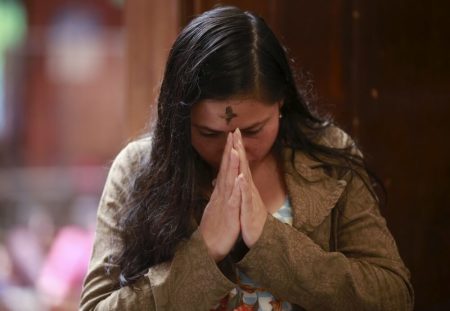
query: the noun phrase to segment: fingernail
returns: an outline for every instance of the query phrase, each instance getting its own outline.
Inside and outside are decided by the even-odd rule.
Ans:
[[[234,133],[237,146],[238,145],[241,143],[241,134],[239,128],[236,128],[235,132]]]
[[[232,134],[233,140],[233,145],[236,146],[237,144],[237,137],[235,133],[236,132],[229,132]]]

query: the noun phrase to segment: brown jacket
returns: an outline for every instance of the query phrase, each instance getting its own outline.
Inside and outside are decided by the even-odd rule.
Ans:
[[[320,168],[320,164],[297,150],[294,169],[290,161],[291,150],[285,150],[285,178],[294,214],[293,226],[286,225],[269,215],[260,238],[237,265],[245,273],[276,296],[308,310],[412,310],[413,293],[409,278],[409,274],[398,253],[395,242],[388,229],[376,202],[359,178],[348,179],[331,177]],[[131,286],[119,288],[119,268],[108,263],[109,256],[117,254],[121,239],[120,230],[114,221],[114,215],[123,203],[123,193],[132,171],[136,169],[140,156],[150,148],[150,139],[142,139],[128,145],[116,158],[109,173],[99,207],[95,243],[81,298],[80,310],[208,310],[236,286],[223,272],[209,256],[199,231],[195,230],[189,239],[180,244],[172,261],[151,268],[147,274]],[[321,141],[327,145],[341,147],[348,146],[352,141],[341,131],[335,128]]]

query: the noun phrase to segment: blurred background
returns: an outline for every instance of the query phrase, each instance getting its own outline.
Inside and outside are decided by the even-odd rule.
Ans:
[[[179,30],[194,16],[220,3],[230,4],[254,11],[262,15],[289,50],[298,70],[313,80],[319,110],[332,113],[337,123],[359,142],[370,165],[385,183],[389,194],[387,207],[382,210],[406,264],[410,268],[416,293],[416,310],[450,310],[450,138],[450,39],[450,2],[409,0],[388,1],[336,0],[256,0],[252,1],[174,0],[0,0],[0,310],[76,310],[81,286],[91,251],[96,209],[109,166],[113,158],[126,143],[142,133],[152,119],[151,108],[154,104],[168,51]]]

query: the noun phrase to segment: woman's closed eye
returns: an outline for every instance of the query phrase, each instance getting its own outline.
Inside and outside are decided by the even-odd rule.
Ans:
[[[223,132],[217,131],[212,131],[206,130],[208,131],[202,130],[198,132],[200,133],[200,135],[204,137],[213,138],[218,137],[223,134]]]
[[[252,129],[247,129],[241,130],[242,135],[248,137],[255,136],[259,133],[261,132],[262,128],[263,127],[258,127],[260,128]]]

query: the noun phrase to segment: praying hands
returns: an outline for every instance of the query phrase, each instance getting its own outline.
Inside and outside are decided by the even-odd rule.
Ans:
[[[200,230],[208,250],[210,256],[217,262],[223,259],[230,251],[241,233],[245,245],[250,248],[254,245],[261,235],[267,216],[267,211],[259,193],[253,181],[242,138],[240,131],[237,129],[232,133],[228,134],[217,179],[210,200],[205,209],[200,224]]]

